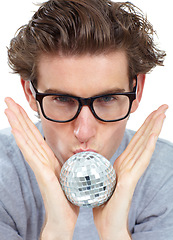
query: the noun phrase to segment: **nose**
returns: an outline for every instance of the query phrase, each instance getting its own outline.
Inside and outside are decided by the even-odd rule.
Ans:
[[[76,119],[73,121],[75,121],[74,132],[75,137],[77,138],[80,143],[88,143],[91,138],[93,138],[96,132],[97,125],[97,120],[93,115],[88,106],[83,106],[80,113]]]

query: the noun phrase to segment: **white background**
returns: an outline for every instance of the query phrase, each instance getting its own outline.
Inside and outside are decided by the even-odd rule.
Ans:
[[[173,21],[172,17],[173,1],[169,0],[132,0],[131,2],[141,8],[147,16],[149,20],[153,25],[157,32],[158,37],[157,41],[162,49],[166,50],[167,55],[164,67],[156,67],[152,73],[147,76],[142,100],[139,108],[136,113],[132,114],[128,123],[128,128],[137,130],[146,118],[148,114],[164,103],[168,103],[169,107],[163,129],[160,136],[173,142],[173,96],[173,78],[172,73],[173,63],[172,59],[173,55],[173,43],[172,38],[173,34],[172,31]],[[34,11],[38,8],[33,3],[43,2],[39,0],[11,0],[9,1],[1,1],[0,28],[0,69],[1,73],[0,84],[0,129],[7,127],[10,127],[4,113],[5,106],[4,97],[9,96],[22,105],[34,122],[37,120],[33,113],[30,109],[26,100],[25,99],[20,82],[19,76],[11,74],[7,62],[7,52],[6,48],[9,44],[10,40],[14,35],[18,28],[28,22]]]

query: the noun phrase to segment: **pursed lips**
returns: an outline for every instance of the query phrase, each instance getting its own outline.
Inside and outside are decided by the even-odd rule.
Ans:
[[[88,151],[97,153],[95,150],[91,149],[78,149],[73,152],[75,154],[82,152],[88,152]]]

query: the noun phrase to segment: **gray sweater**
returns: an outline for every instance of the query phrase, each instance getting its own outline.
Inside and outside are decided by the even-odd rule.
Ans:
[[[0,240],[38,240],[42,226],[44,222],[45,211],[43,201],[33,172],[23,157],[12,136],[9,128],[0,132]],[[149,166],[137,184],[133,198],[129,215],[129,230],[132,235],[132,239],[137,240],[173,240],[173,144],[163,140],[159,139],[154,153]],[[73,240],[100,240],[93,222],[92,210],[81,207],[74,234]],[[112,165],[117,157],[124,151],[134,133],[130,130],[126,130],[123,141],[111,160]],[[41,125],[39,123],[37,126],[42,133]]]

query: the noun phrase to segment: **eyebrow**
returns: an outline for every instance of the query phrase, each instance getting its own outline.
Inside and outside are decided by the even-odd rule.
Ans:
[[[93,97],[95,96],[104,95],[118,93],[122,93],[126,92],[126,90],[122,88],[112,88],[114,89],[110,89],[97,93],[99,94],[94,95]],[[71,93],[66,92],[59,89],[60,90],[56,89],[48,89],[46,90],[42,93],[49,94],[60,94],[64,95],[77,96]]]

